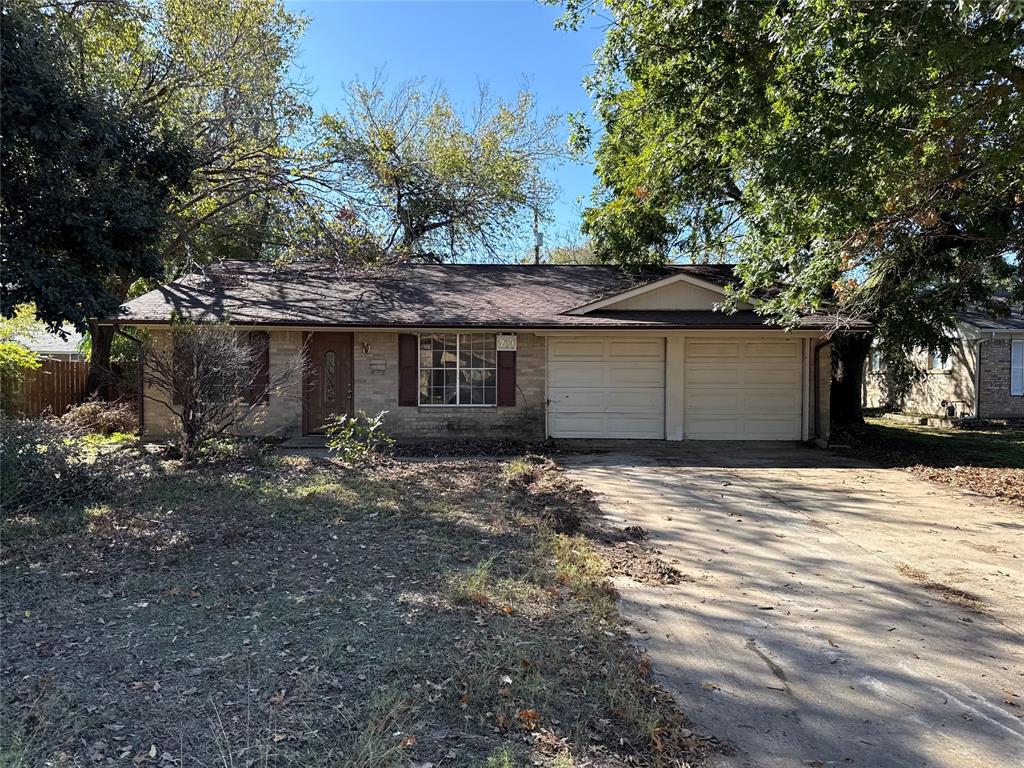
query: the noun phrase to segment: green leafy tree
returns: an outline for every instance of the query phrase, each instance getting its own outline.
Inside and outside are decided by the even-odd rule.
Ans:
[[[370,84],[354,83],[349,86],[346,112],[322,118],[334,184],[358,218],[358,230],[371,236],[381,257],[442,259],[447,256],[471,254],[495,256],[530,230],[534,215],[547,209],[555,190],[543,175],[548,164],[561,158],[556,117],[536,118],[533,95],[523,90],[512,104],[492,99],[484,88],[472,109],[461,115],[442,88],[424,88],[419,81],[407,82],[389,92],[380,78]]]
[[[39,329],[42,325],[36,320],[34,307],[28,303],[12,308],[9,317],[0,318],[0,404],[6,412],[14,405],[15,395],[19,388],[19,381],[25,371],[38,369],[41,365],[38,355],[27,347],[24,342],[31,334]]]
[[[322,223],[329,207],[306,91],[295,77],[294,58],[306,20],[287,10],[281,0],[148,0],[130,4],[105,0],[76,0],[53,4],[51,17],[70,39],[78,79],[109,90],[121,104],[154,110],[161,125],[183,138],[196,157],[187,188],[171,198],[158,249],[162,279],[226,258],[273,259],[315,239],[317,247],[328,247],[331,233]],[[91,388],[99,385],[110,369],[111,327],[94,328]],[[116,280],[112,290],[126,299],[129,282]]]
[[[957,312],[973,304],[1001,314],[1023,294],[1021,249],[1024,229],[1024,33],[1020,9],[1008,2],[910,3],[891,0],[700,2],[688,0],[607,0],[613,16],[590,83],[602,131],[596,153],[599,187],[584,224],[601,257],[633,266],[680,257],[737,260],[741,296],[759,298],[760,311],[789,323],[803,310],[835,312],[837,329],[845,316],[874,322],[886,356],[895,361],[917,346],[947,351]],[[859,378],[870,339],[845,336],[839,340],[833,416],[859,420]],[[569,0],[563,25],[577,26],[596,8],[587,0]]]
[[[140,105],[129,107],[116,103],[105,90],[81,83],[67,38],[47,14],[21,1],[5,4],[1,13],[3,98],[0,107],[2,126],[0,209],[3,220],[0,298],[5,316],[12,317],[21,304],[32,302],[36,316],[54,330],[69,322],[83,329],[89,318],[112,311],[121,301],[111,282],[160,275],[159,247],[168,203],[176,190],[186,188],[192,161],[189,150],[168,130],[159,129],[153,111]]]

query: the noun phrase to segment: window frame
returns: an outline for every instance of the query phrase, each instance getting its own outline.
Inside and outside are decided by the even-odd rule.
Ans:
[[[1010,338],[1009,385],[1009,395],[1012,397],[1024,397],[1024,339],[1014,338]],[[1014,391],[1014,352],[1019,349],[1019,357],[1022,370],[1020,391]]]
[[[938,366],[935,365],[937,357],[940,353],[936,351],[928,351],[928,357],[929,373],[951,373],[954,360],[952,354],[943,355],[939,362]]]
[[[496,339],[497,333],[484,331],[447,331],[439,330],[433,332],[416,334],[417,344],[416,348],[417,374],[416,380],[417,396],[417,407],[426,408],[497,408],[498,353]],[[456,339],[456,366],[452,369],[445,369],[429,367],[425,370],[454,370],[456,381],[455,389],[456,397],[456,403],[426,403],[422,401],[422,391],[421,382],[423,369],[422,362],[422,340],[424,336],[430,337],[454,335]],[[494,370],[495,403],[460,403],[461,398],[460,373],[464,370]],[[462,335],[488,335],[494,338],[494,367],[478,368],[463,368],[461,364],[462,340]]]
[[[886,372],[887,368],[886,362],[879,347],[874,346],[870,348],[868,355],[868,372],[871,374],[882,374]]]

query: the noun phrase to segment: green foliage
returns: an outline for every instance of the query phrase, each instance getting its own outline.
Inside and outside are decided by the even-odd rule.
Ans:
[[[13,515],[20,511],[41,508],[57,514],[62,508],[94,498],[107,480],[92,472],[80,445],[66,427],[54,419],[15,419],[0,416],[0,491],[6,515]]]
[[[368,463],[392,446],[395,441],[384,429],[384,418],[388,412],[382,411],[372,417],[361,411],[357,415],[339,414],[331,417],[324,428],[328,438],[327,444],[329,449],[345,462],[355,465]]]
[[[1020,12],[1009,3],[912,3],[854,0],[827,2],[699,2],[687,0],[611,0],[605,4],[613,14],[590,86],[604,130],[595,155],[600,184],[584,225],[602,258],[633,266],[684,256],[697,260],[738,259],[742,297],[761,299],[760,311],[790,323],[800,311],[841,309],[845,315],[872,320],[893,359],[917,346],[947,350],[956,312],[974,304],[1005,313],[1008,300],[1024,296],[1024,204],[1024,26]],[[577,26],[597,7],[588,0],[568,0],[564,25]]]
[[[12,341],[0,341],[0,381],[8,382],[16,378],[25,370],[30,370],[39,368],[41,364],[37,355],[22,344]]]
[[[159,244],[171,193],[186,187],[193,158],[171,131],[159,127],[152,107],[119,102],[108,90],[77,78],[76,42],[53,16],[22,0],[4,5],[2,13],[2,69],[4,73],[2,171],[4,182],[0,191],[0,213],[4,218],[3,247],[4,278],[0,287],[0,298],[7,316],[19,303],[34,302],[37,316],[53,329],[68,321],[83,328],[88,318],[107,314],[121,302],[110,282],[160,274]]]
[[[492,254],[504,249],[529,227],[535,210],[543,213],[552,201],[554,190],[542,174],[547,165],[561,157],[562,150],[555,138],[557,120],[553,117],[536,119],[534,96],[525,90],[511,103],[493,100],[483,88],[477,102],[467,114],[460,114],[442,88],[425,89],[419,81],[408,82],[388,93],[380,79],[370,84],[352,83],[346,113],[324,116],[322,123],[335,186],[354,204],[355,229],[373,243],[381,256],[442,258],[470,251]]]
[[[38,355],[21,342],[41,326],[35,318],[34,305],[23,304],[13,308],[10,317],[0,317],[0,403],[6,411],[13,405],[20,387],[20,379],[25,371],[39,368],[41,364]]]
[[[161,125],[181,136],[198,158],[190,176],[190,189],[174,196],[159,251],[168,272],[222,259],[271,257],[289,247],[285,233],[304,220],[310,192],[316,187],[317,156],[303,135],[312,113],[304,89],[294,78],[293,62],[306,21],[278,0],[148,0],[136,3],[78,2],[60,16],[61,22],[81,43],[81,77],[117,93],[124,103],[150,105],[158,114]]]

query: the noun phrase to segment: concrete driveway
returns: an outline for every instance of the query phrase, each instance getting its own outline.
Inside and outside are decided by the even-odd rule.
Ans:
[[[624,612],[663,683],[677,698],[688,716],[709,734],[728,742],[736,752],[717,761],[720,766],[996,767],[1024,764],[1024,511],[932,485],[897,470],[874,469],[813,449],[787,445],[695,443],[571,457],[563,462],[578,481],[595,491],[605,513],[623,524],[643,526],[663,555],[685,575],[681,584],[655,588],[620,579]]]

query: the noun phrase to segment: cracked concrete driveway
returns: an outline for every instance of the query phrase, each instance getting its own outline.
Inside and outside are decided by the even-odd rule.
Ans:
[[[809,448],[781,445],[695,443],[570,457],[563,461],[572,476],[595,492],[604,512],[624,524],[643,526],[662,555],[684,574],[680,584],[654,587],[619,579],[623,610],[666,688],[676,695],[688,716],[709,734],[728,742],[735,751],[715,764],[722,766],[986,767],[1024,765],[1024,512],[924,482],[897,470],[876,469]]]

